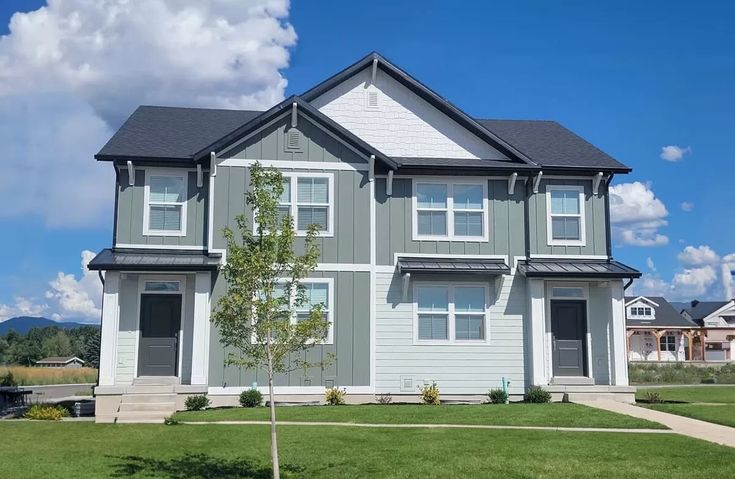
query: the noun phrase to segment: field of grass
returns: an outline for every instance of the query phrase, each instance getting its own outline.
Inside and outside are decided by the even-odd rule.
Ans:
[[[582,427],[660,429],[665,427],[657,423],[576,404],[553,403],[549,404],[530,404],[521,403],[504,405],[446,405],[436,406],[414,405],[350,405],[333,407],[327,406],[299,406],[279,407],[276,414],[278,419],[283,421],[368,423],[377,424],[454,424],[571,427]],[[201,411],[187,411],[175,413],[175,418],[181,421],[199,422],[204,421],[268,421],[268,408],[224,408]]]
[[[636,400],[645,400],[647,391],[658,393],[663,401],[668,402],[707,403],[730,403],[735,404],[735,386],[692,386],[690,387],[654,388],[638,388],[636,395]]]
[[[97,369],[91,368],[43,368],[19,366],[0,366],[0,377],[5,376],[8,372],[12,373],[15,380],[20,386],[35,385],[70,384],[93,383],[97,381]]]
[[[646,407],[660,411],[678,415],[735,428],[735,404],[706,405],[700,404],[649,404],[644,407]]]
[[[315,426],[280,426],[279,432],[283,478],[465,478],[470,477],[497,478],[587,478],[591,477],[622,478],[654,477],[694,479],[731,476],[735,450],[672,434],[652,434],[414,428],[406,429],[385,429]],[[13,441],[0,441],[0,477],[47,478],[109,477],[204,478],[269,478],[269,427],[257,425],[104,425],[85,422],[42,423],[38,422],[0,421],[0,435]]]

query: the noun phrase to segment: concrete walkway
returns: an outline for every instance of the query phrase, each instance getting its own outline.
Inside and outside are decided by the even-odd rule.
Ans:
[[[439,429],[443,428],[452,429],[496,429],[505,430],[509,429],[526,430],[534,430],[580,432],[601,432],[669,434],[675,431],[663,429],[639,429],[617,428],[596,428],[574,427],[532,426],[494,425],[460,424],[384,424],[362,423],[328,422],[278,421],[278,425],[299,426],[327,426],[373,428],[432,428]],[[181,424],[196,425],[270,425],[270,421],[202,421],[190,422],[182,421]]]
[[[735,428],[715,424],[681,416],[645,408],[625,403],[608,400],[597,400],[595,401],[580,401],[578,403],[591,407],[627,415],[660,423],[668,427],[675,433],[735,448]]]

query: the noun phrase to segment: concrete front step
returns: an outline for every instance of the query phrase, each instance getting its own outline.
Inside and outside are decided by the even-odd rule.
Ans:
[[[129,411],[125,412],[118,412],[116,421],[118,424],[125,423],[155,423],[160,424],[164,422],[164,418],[169,415],[159,412],[133,411]]]
[[[179,378],[175,377],[153,376],[146,377],[144,376],[133,379],[133,385],[176,385],[180,383]]]
[[[121,397],[121,404],[132,403],[176,403],[177,394],[135,394],[126,394]]]
[[[169,415],[176,411],[176,406],[175,402],[151,402],[145,403],[125,402],[120,405],[119,411],[120,413],[129,412],[151,412],[164,413]]]
[[[128,387],[125,394],[132,394],[136,395],[141,394],[171,394],[175,393],[175,389],[173,385],[136,385],[138,384]]]

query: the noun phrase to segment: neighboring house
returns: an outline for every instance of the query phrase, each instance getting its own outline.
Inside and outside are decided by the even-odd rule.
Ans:
[[[555,122],[474,119],[377,54],[371,54],[299,96],[293,96],[263,112],[143,106],[138,108],[95,157],[112,165],[116,179],[113,246],[100,252],[88,268],[105,272],[99,385],[96,389],[98,420],[132,419],[129,394],[167,390],[169,406],[191,393],[208,393],[214,404],[236,404],[236,395],[256,382],[261,389],[267,381],[263,372],[224,366],[225,353],[209,317],[227,287],[218,269],[227,259],[222,229],[247,210],[244,203],[249,167],[257,161],[281,169],[287,181],[281,205],[292,214],[301,235],[311,222],[321,225],[321,264],[308,281],[311,302],[324,303],[332,327],[326,341],[306,353],[315,358],[334,352],[337,362],[323,370],[297,371],[276,377],[276,394],[290,400],[322,399],[325,387],[343,386],[353,400],[374,401],[375,394],[390,393],[402,400],[414,400],[419,386],[435,380],[444,397],[480,397],[510,378],[510,393],[518,398],[529,385],[542,385],[555,393],[613,394],[631,401],[627,375],[624,288],[641,273],[612,259],[608,191],[613,175],[631,170]]]
[[[698,325],[686,318],[678,311],[664,297],[642,296],[625,298],[625,306],[627,325],[628,347],[628,361],[678,361],[693,360],[695,352],[695,342],[699,343],[702,335]]]
[[[689,303],[674,303],[684,317],[698,324],[705,331],[706,339],[702,345],[704,349],[700,353],[700,359],[702,355],[706,361],[735,361],[735,300],[725,301],[700,301],[694,300]]]
[[[38,367],[55,368],[80,368],[84,366],[84,361],[77,357],[48,357],[35,362]]]

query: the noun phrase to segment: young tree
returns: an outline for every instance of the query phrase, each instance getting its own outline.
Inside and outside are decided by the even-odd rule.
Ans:
[[[223,233],[227,243],[227,261],[222,271],[227,282],[227,290],[212,315],[212,321],[219,329],[221,342],[229,351],[225,360],[227,364],[249,369],[264,370],[268,378],[273,475],[275,479],[280,477],[276,429],[275,405],[273,387],[274,375],[294,370],[325,366],[334,359],[329,355],[325,361],[312,363],[302,359],[305,355],[291,355],[312,347],[327,335],[329,323],[322,312],[322,304],[312,305],[301,280],[316,269],[319,251],[316,241],[318,230],[317,225],[310,225],[304,239],[303,255],[294,251],[295,234],[292,216],[279,208],[279,199],[283,192],[283,176],[279,171],[256,164],[250,170],[250,185],[245,197],[246,204],[254,213],[254,223],[247,214],[236,217],[238,232],[226,228]],[[297,320],[296,309],[301,311],[310,306],[308,317],[300,313]]]

